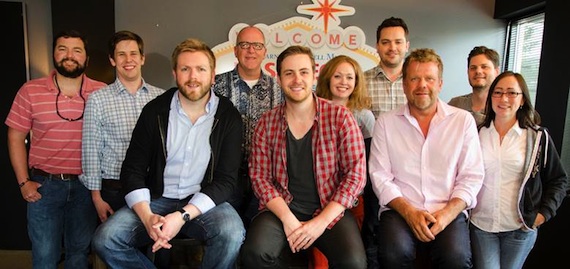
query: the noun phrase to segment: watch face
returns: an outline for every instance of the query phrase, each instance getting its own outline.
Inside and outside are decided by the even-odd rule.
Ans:
[[[190,220],[190,214],[183,209],[179,209],[181,210],[178,210],[182,215],[183,220],[187,222],[188,221]]]

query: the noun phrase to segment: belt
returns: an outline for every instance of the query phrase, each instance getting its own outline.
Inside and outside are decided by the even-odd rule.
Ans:
[[[102,179],[102,187],[103,189],[114,190],[121,190],[122,186],[121,182],[119,180],[111,179]]]
[[[37,175],[47,177],[50,179],[55,179],[63,181],[67,181],[76,180],[78,179],[78,175],[72,174],[51,174],[39,169],[33,168],[31,170],[31,174],[33,175]]]

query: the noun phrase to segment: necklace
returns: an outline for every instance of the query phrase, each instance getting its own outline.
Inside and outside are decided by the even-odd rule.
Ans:
[[[56,97],[56,103],[55,101],[56,111],[57,115],[62,119],[70,122],[77,121],[82,119],[84,115],[85,105],[86,101],[82,94],[82,85],[83,79],[82,77],[81,84],[79,91],[79,95],[80,97],[83,101],[83,105],[82,114],[77,118],[67,118],[62,116],[59,110],[58,103],[59,98],[61,94],[61,91],[57,80],[57,76],[55,76],[54,79],[57,89],[58,89],[58,93]]]

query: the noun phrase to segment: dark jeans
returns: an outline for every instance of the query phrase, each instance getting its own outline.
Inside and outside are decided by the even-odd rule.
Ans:
[[[425,249],[429,251],[431,262],[434,268],[447,268],[451,269],[468,268],[472,268],[472,259],[468,223],[465,215],[461,212],[442,232],[437,235],[435,240],[427,243],[422,242],[417,239],[404,219],[400,214],[393,210],[389,210],[382,212],[379,220],[378,235],[378,250],[380,268],[413,268],[415,258],[417,249]]]
[[[227,203],[223,203],[194,218],[183,226],[178,234],[204,241],[204,254],[202,258],[202,268],[233,268],[243,241],[245,232],[241,219],[233,207]],[[146,256],[145,253],[140,252],[139,248],[153,243],[138,215],[131,208],[123,207],[109,218],[106,222],[99,226],[93,237],[93,246],[96,252],[109,268],[119,268],[123,269],[130,268],[136,269],[141,268],[156,268]],[[151,201],[150,205],[152,212],[163,216],[175,211],[187,204],[188,200],[177,200],[162,197]]]
[[[27,208],[28,232],[32,245],[33,268],[37,269],[44,268],[56,268],[60,258],[62,239],[64,244],[65,254],[64,268],[88,268],[88,256],[90,249],[90,242],[97,223],[97,215],[91,197],[90,191],[78,180],[64,181],[43,176],[35,175],[31,179],[43,185],[37,191],[42,195],[41,199],[33,203],[28,203]]]
[[[288,268],[288,264],[290,259],[290,255],[299,255],[291,252],[287,241],[282,222],[271,211],[263,211],[256,216],[251,223],[247,232],[246,239],[242,248],[242,261],[245,268]],[[330,229],[326,229],[322,235],[316,240],[313,246],[317,247],[327,258],[329,264],[329,268],[344,268],[351,269],[366,268],[366,257],[358,226],[350,210],[346,210],[343,218]]]
[[[367,261],[367,269],[376,269],[380,268],[378,262],[378,254],[377,256],[378,248],[376,238],[377,229],[379,224],[378,217],[379,208],[380,208],[378,199],[374,193],[371,186],[370,181],[368,181],[365,187],[363,196],[364,204],[364,216],[362,228],[361,233],[364,245],[366,251]]]

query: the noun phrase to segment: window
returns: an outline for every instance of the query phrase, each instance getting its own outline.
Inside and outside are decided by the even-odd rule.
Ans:
[[[511,21],[510,20],[506,44],[508,43],[506,65],[507,69],[516,72],[521,73],[524,77],[528,85],[530,93],[531,101],[534,106],[536,94],[540,61],[544,24],[544,12],[533,16]]]

